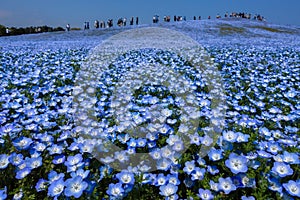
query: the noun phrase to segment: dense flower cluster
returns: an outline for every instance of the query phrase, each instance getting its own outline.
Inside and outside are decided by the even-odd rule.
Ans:
[[[0,199],[76,198],[107,199],[137,198],[146,199],[267,199],[274,198],[295,199],[300,198],[299,137],[300,127],[300,67],[300,52],[292,48],[256,46],[221,46],[213,42],[205,47],[214,59],[215,63],[222,76],[225,89],[227,108],[224,129],[217,139],[208,134],[213,114],[212,109],[213,105],[207,79],[189,63],[171,52],[153,49],[143,49],[126,53],[113,62],[102,75],[95,90],[96,98],[93,104],[101,132],[88,132],[93,138],[82,137],[82,127],[76,125],[74,118],[75,110],[73,105],[81,99],[74,100],[74,92],[76,88],[75,78],[88,52],[88,48],[51,47],[47,50],[33,50],[26,45],[17,47],[8,45],[5,50],[0,50]],[[154,66],[165,65],[185,78],[172,81],[169,88],[160,84],[148,84],[137,87],[133,77],[136,67],[142,67],[145,62],[152,62]],[[146,153],[150,155],[157,170],[151,172],[147,161],[136,166],[128,166],[119,171],[113,168],[112,161],[127,162],[134,153]],[[122,150],[98,160],[92,153],[97,146],[99,152],[104,152],[107,139]],[[180,99],[174,94],[176,83],[184,83],[193,89],[194,93],[190,98]],[[125,133],[128,117],[141,127],[136,135],[134,131]],[[199,117],[198,129],[191,132],[188,122]],[[153,80],[164,75],[156,67],[149,69],[153,75]],[[129,104],[122,110],[116,98],[116,94]],[[132,94],[128,93],[130,84],[136,88]],[[204,147],[209,147],[206,155],[200,154]],[[197,105],[199,110],[186,106]],[[116,89],[120,82],[127,83]],[[186,150],[182,156],[177,153]],[[84,114],[76,117],[84,119]],[[187,141],[190,145],[184,149]]]

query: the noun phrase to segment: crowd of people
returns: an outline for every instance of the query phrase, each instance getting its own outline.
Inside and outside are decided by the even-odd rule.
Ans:
[[[125,17],[121,18],[119,18],[117,22],[117,25],[120,26],[126,26],[127,22],[127,18]],[[134,25],[134,21],[137,26],[139,23],[139,19],[140,18],[136,17],[137,18],[131,17],[129,23],[129,25]],[[135,22],[134,20],[135,18]]]
[[[56,27],[42,26],[38,26],[32,27],[34,26],[28,27],[7,27],[0,24],[0,36],[10,36],[27,34],[42,33],[48,32],[52,32],[65,31],[65,29],[61,27]],[[71,30],[67,28],[66,30]]]
[[[233,12],[229,14],[227,11],[224,15],[224,18],[236,18],[251,19],[261,21],[265,21],[265,19],[262,15],[258,14],[253,15],[249,13],[239,12]],[[222,18],[220,14],[217,14],[216,17],[216,19],[220,19]],[[196,20],[197,18],[198,17],[194,16],[193,19]],[[201,21],[201,16],[198,16],[199,21],[200,19]],[[211,16],[208,16],[208,19],[211,19]]]
[[[251,19],[261,21],[265,21],[265,19],[262,15],[258,14],[253,15],[249,13],[239,12],[231,12],[230,15],[227,11],[224,15],[224,18],[236,18]],[[113,19],[109,19],[106,21],[108,22],[95,20],[94,24],[94,28],[96,29],[103,28],[108,28],[113,27]],[[126,17],[122,17],[117,20],[117,24],[119,27],[128,25],[127,24],[127,19]],[[131,17],[129,21],[129,25],[138,25],[139,23],[139,18],[137,17]],[[182,21],[187,21],[186,16],[180,16],[174,15],[173,21],[175,22]],[[170,22],[171,20],[171,16],[166,14],[163,18],[164,23],[165,22]],[[154,23],[158,23],[159,21],[159,15],[154,15],[152,21]],[[84,30],[86,30],[90,29],[89,22],[84,22]],[[201,20],[201,16],[193,16],[193,20]],[[66,30],[70,32],[70,24],[66,24]],[[215,19],[222,19],[221,15],[217,14]],[[211,19],[211,15],[210,17],[209,15],[207,19]]]
[[[177,16],[175,15],[173,19],[174,19],[174,23],[176,21],[186,21],[186,16]],[[163,19],[165,23],[166,22],[170,22],[171,20],[171,16],[168,15],[168,16],[165,15]],[[159,15],[154,15],[153,18],[153,23],[158,23],[159,21]]]
[[[101,21],[95,20],[94,23],[94,27],[95,29],[104,28],[108,28],[113,27],[114,23],[113,24],[113,19],[108,19],[107,22],[106,22],[102,20]],[[118,19],[117,24],[119,26],[126,26],[127,22],[127,18],[125,17]],[[129,25],[134,25],[134,24],[138,25],[139,23],[139,18],[137,17],[131,17],[129,23]],[[86,30],[90,29],[90,25],[89,22],[84,22],[84,30]],[[70,29],[70,24],[67,24],[66,26],[66,30],[69,31]]]
[[[233,12],[229,14],[227,11],[224,15],[224,18],[237,18],[250,19],[262,21],[265,21],[265,19],[262,15],[256,14],[257,15],[252,15],[248,13],[240,12]],[[174,22],[179,21],[186,21],[186,17],[184,16],[178,16],[174,15]],[[159,21],[159,17],[158,15],[154,15],[153,18],[153,23],[158,23]],[[169,16],[164,16],[164,22],[169,22],[171,21],[171,17]],[[201,20],[201,16],[193,16],[193,20]],[[217,14],[216,17],[216,19],[220,19],[222,18],[221,15]],[[210,17],[209,15],[207,19],[211,19],[211,15]]]

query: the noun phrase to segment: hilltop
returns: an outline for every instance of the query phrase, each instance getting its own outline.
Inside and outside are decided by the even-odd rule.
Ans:
[[[43,42],[50,41],[55,44],[64,43],[68,43],[70,42],[76,46],[76,42],[84,41],[89,45],[93,46],[113,35],[121,32],[127,30],[144,27],[161,27],[176,30],[186,34],[200,43],[204,45],[218,44],[222,45],[226,44],[249,45],[261,45],[273,43],[274,45],[294,47],[299,47],[300,26],[290,25],[283,25],[244,19],[232,19],[227,19],[198,20],[196,21],[191,20],[178,22],[162,22],[155,24],[143,24],[138,26],[114,27],[102,29],[79,30],[67,32],[54,32],[25,35],[5,37],[1,37],[0,41],[6,41],[7,44],[14,45],[15,42]]]

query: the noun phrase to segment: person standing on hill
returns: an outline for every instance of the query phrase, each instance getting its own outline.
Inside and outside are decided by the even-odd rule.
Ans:
[[[130,21],[130,25],[133,25],[134,21],[134,17],[131,17]]]
[[[69,31],[70,31],[70,24],[67,24],[66,26],[66,30]]]
[[[99,21],[97,20],[95,20],[94,25],[94,26],[97,30],[99,27]]]
[[[136,25],[140,24],[139,23],[139,19],[140,18],[136,17]]]

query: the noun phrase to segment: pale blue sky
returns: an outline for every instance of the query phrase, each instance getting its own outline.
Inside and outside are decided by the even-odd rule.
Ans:
[[[116,21],[120,17],[127,17],[128,19],[132,16],[139,16],[140,23],[151,23],[152,17],[155,13],[161,16],[168,15],[185,15],[188,19],[192,19],[194,15],[198,16],[201,15],[203,19],[210,15],[213,17],[218,13],[223,16],[226,11],[248,12],[254,14],[261,14],[266,17],[269,22],[284,24],[289,24],[300,25],[300,0],[210,0],[152,0],[148,1],[144,0],[56,0],[45,1],[41,0],[0,0],[0,23],[9,27],[14,26],[19,27],[43,25],[55,26],[61,26],[65,27],[66,23],[70,23],[72,27],[82,27],[85,21],[90,21],[91,24],[95,19],[107,21],[108,18],[112,18]]]

